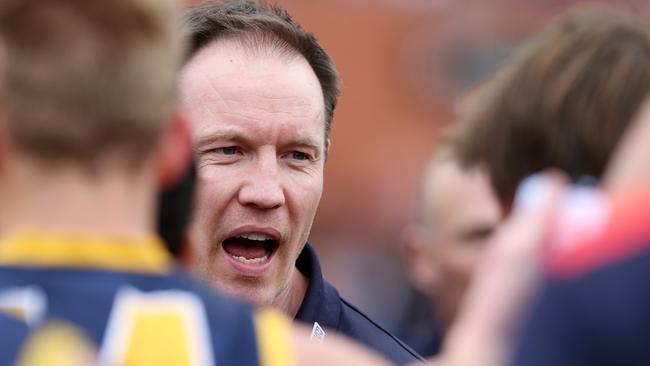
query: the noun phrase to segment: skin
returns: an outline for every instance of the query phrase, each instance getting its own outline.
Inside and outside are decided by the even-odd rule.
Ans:
[[[645,157],[649,156],[650,150],[650,145],[646,142],[650,141],[650,97],[643,102],[632,123],[624,135],[619,146],[616,150],[606,171],[603,178],[603,186],[610,192],[616,194],[622,194],[627,191],[635,189],[637,185],[645,183],[650,177],[650,168]]]
[[[404,243],[404,252],[411,281],[422,291],[433,299],[438,326],[446,330],[455,318],[463,296],[484,251],[490,234],[501,221],[502,211],[483,171],[476,169],[463,170],[452,157],[443,153],[435,157],[426,169],[421,185],[419,222],[410,226],[406,231]]]
[[[0,199],[3,208],[0,212],[0,232],[4,234],[21,231],[64,232],[88,232],[112,236],[150,236],[154,231],[154,214],[159,180],[174,180],[186,169],[190,155],[190,145],[186,123],[176,118],[165,132],[158,147],[145,158],[137,172],[129,169],[121,157],[108,156],[104,159],[101,171],[97,176],[91,176],[74,164],[63,164],[54,169],[49,168],[13,146],[4,132],[4,126],[0,126]]]
[[[153,215],[159,180],[173,179],[183,173],[188,163],[189,145],[185,125],[178,119],[165,134],[157,150],[153,152],[137,173],[124,169],[122,160],[107,161],[100,176],[90,178],[82,171],[71,166],[53,171],[49,169],[43,170],[29,158],[12,149],[4,134],[0,132],[0,196],[3,207],[13,207],[13,215],[2,215],[2,231],[8,233],[24,230],[37,230],[57,232],[89,232],[118,237],[149,236],[154,232]],[[346,339],[330,334],[327,343],[310,342],[310,329],[296,325],[289,330],[297,365],[388,365],[386,361],[374,353]],[[73,341],[61,356],[62,365],[96,365],[96,352],[82,337]],[[34,360],[26,355],[21,361],[32,366]],[[51,357],[45,361],[48,365],[54,362]],[[56,213],[52,213],[51,207],[57,207]],[[35,346],[49,346],[43,342]],[[59,334],[53,336],[61,338]]]
[[[512,212],[491,238],[487,251],[481,261],[462,305],[462,310],[450,330],[443,347],[443,352],[430,362],[434,365],[445,366],[462,366],[477,365],[502,366],[507,364],[519,318],[533,294],[541,273],[542,246],[567,188],[568,179],[560,173],[552,171],[543,174],[528,182],[527,197],[520,197]]]
[[[190,238],[196,254],[193,268],[222,291],[258,305],[273,305],[292,317],[297,313],[307,288],[307,280],[295,267],[295,261],[306,243],[322,192],[325,155],[324,102],[319,82],[306,60],[300,56],[278,52],[263,48],[252,50],[231,39],[214,41],[197,53],[184,69],[180,82],[182,108],[190,123],[198,171],[196,211],[190,227]],[[233,234],[241,232],[275,234],[280,244],[271,258],[263,265],[243,265],[223,250],[222,242]]]
[[[296,323],[292,330],[293,347],[296,354],[296,365],[321,366],[337,365],[380,366],[391,364],[373,351],[366,348],[346,338],[341,337],[335,334],[329,334],[326,342],[314,342],[310,341],[310,329]]]

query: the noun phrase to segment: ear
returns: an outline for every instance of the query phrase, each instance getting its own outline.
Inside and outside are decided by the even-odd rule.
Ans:
[[[166,131],[161,141],[159,149],[159,167],[158,174],[161,187],[166,187],[177,181],[184,174],[191,164],[192,147],[188,123],[179,113],[175,113],[169,127]]]
[[[405,271],[413,286],[425,295],[434,296],[440,284],[440,276],[431,254],[431,244],[428,235],[428,231],[420,225],[414,224],[410,224],[403,230],[400,245]]]

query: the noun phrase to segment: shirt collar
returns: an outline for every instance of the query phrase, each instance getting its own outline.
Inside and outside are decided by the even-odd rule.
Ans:
[[[161,274],[169,272],[172,268],[173,260],[164,247],[160,239],[153,235],[148,235],[129,237],[114,237],[90,234],[70,233],[53,233],[21,232],[3,236],[0,240],[0,265],[40,267],[61,267],[84,268]]]
[[[341,308],[340,298],[337,290],[330,284],[324,280],[317,254],[311,245],[307,243],[296,261],[296,268],[307,277],[309,281],[309,285],[303,301],[295,319],[312,325],[314,322],[318,322],[320,326],[331,329],[338,330],[340,324]]]

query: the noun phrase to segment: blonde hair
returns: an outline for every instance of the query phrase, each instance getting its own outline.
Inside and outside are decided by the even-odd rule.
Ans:
[[[151,151],[170,120],[174,106],[176,82],[183,52],[175,21],[177,6],[174,0],[5,0],[0,6],[0,35],[4,51],[1,65],[0,102],[7,121],[11,142],[19,151],[47,164],[74,163],[89,171],[98,171],[106,157],[121,156],[133,166]]]

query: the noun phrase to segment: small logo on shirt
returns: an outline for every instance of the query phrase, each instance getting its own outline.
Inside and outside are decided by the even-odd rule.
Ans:
[[[311,334],[310,341],[310,342],[314,342],[315,341],[321,343],[324,341],[326,334],[322,327],[317,323],[319,322],[314,322]]]

